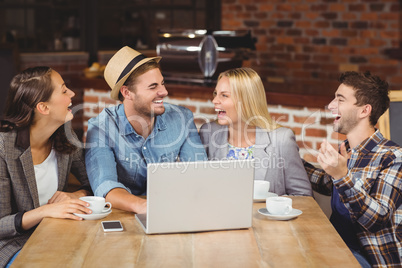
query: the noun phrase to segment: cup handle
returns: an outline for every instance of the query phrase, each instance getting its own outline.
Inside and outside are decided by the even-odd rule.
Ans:
[[[106,213],[110,211],[112,207],[112,204],[110,202],[106,202],[105,205],[105,207],[108,205],[110,206],[107,208],[104,208],[102,212],[102,213]]]
[[[291,205],[287,205],[285,211],[286,216],[288,214],[292,211],[292,206]]]

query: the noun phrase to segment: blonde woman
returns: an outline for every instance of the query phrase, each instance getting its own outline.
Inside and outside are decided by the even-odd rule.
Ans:
[[[270,182],[270,191],[280,195],[301,195],[312,196],[311,186],[301,160],[293,132],[289,129],[281,126],[272,120],[268,112],[264,87],[258,74],[250,68],[238,68],[226,71],[220,74],[214,94],[213,103],[217,112],[217,120],[203,125],[200,130],[201,139],[210,160],[233,159],[255,159],[255,180],[265,180]]]

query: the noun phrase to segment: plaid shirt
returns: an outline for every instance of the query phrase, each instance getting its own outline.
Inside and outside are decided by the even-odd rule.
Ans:
[[[348,174],[343,178],[336,180],[327,174],[322,169],[318,169],[305,161],[305,166],[314,190],[323,194],[331,195],[333,184],[337,189],[341,200],[349,211],[351,219],[357,231],[357,236],[371,264],[375,267],[401,267],[402,249],[402,148],[393,142],[385,139],[378,130],[373,135],[351,150],[351,156],[348,162]],[[346,140],[346,147],[349,148],[348,141]]]

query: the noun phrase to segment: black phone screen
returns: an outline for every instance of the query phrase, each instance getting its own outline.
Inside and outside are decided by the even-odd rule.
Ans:
[[[102,224],[105,230],[106,229],[121,229],[122,227],[121,223],[117,221],[110,221],[108,222],[102,222]]]

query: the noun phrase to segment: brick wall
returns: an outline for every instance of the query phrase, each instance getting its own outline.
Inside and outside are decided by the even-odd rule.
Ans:
[[[339,72],[347,70],[365,71],[369,70],[387,80],[394,90],[402,88],[402,78],[401,61],[390,59],[385,53],[385,49],[398,48],[400,44],[400,1],[396,0],[274,0],[267,1],[256,0],[222,0],[222,26],[223,30],[250,29],[252,33],[258,40],[256,44],[257,49],[251,61],[251,66],[258,71],[261,76],[269,82],[269,91],[280,91],[284,89],[293,92],[313,93],[323,91],[334,90],[332,83],[329,89],[327,84],[339,77]]]
[[[38,66],[48,66],[59,72],[62,76],[66,75],[75,74],[82,74],[83,70],[87,67],[88,63],[88,53],[84,52],[56,52],[52,53],[22,53],[20,59],[20,69],[23,70],[29,67]]]

